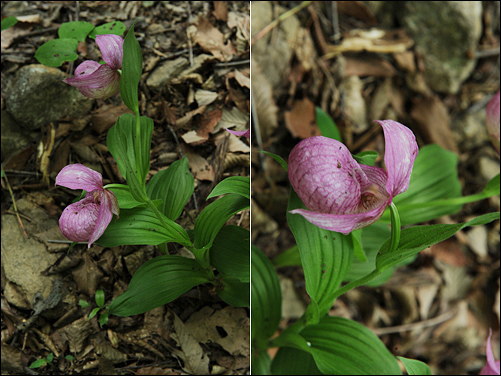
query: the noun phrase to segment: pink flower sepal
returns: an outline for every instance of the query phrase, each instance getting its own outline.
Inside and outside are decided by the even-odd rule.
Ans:
[[[384,160],[386,169],[359,164],[353,157],[345,145],[334,139],[318,136],[305,139],[295,146],[289,155],[288,174],[292,186],[308,210],[298,208],[289,212],[302,215],[306,220],[321,228],[346,234],[374,223],[381,217],[387,205],[391,204],[393,197],[407,190],[413,166],[418,153],[418,147],[413,132],[405,126],[392,120],[377,121],[383,128],[386,147]]]
[[[243,131],[235,131],[225,128],[227,131],[236,136],[243,136],[249,138],[250,138],[250,129]]]
[[[120,74],[118,71],[122,66],[123,52],[123,44],[124,40],[119,36],[110,34],[96,36],[96,42],[100,49],[105,65],[91,60],[85,61],[76,68],[74,77],[62,81],[77,88],[84,96],[96,99],[106,99],[118,93],[119,92]]]
[[[496,361],[495,362],[493,353],[492,349],[491,344],[492,329],[489,329],[489,336],[487,342],[486,352],[487,362],[485,366],[484,366],[479,374],[480,375],[500,375],[500,360]],[[499,100],[499,94],[498,96],[498,102]]]
[[[500,149],[500,94],[499,90],[495,96],[491,99],[486,108],[486,123],[488,132],[494,145],[499,153]]]
[[[85,198],[75,203],[71,204],[65,208],[60,218],[59,223],[62,234],[71,241],[80,242],[88,242],[89,248],[104,232],[111,221],[113,214],[119,216],[119,209],[118,202],[113,192],[103,188],[103,183],[101,174],[81,164],[73,164],[64,167],[59,173],[56,178],[55,185],[60,185],[72,189],[81,189],[87,192]]]

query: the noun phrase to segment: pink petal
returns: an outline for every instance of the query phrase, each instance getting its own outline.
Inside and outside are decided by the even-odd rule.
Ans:
[[[84,242],[88,241],[95,228],[99,210],[99,205],[95,203],[91,195],[86,197],[86,198],[70,205],[65,208],[59,220],[59,224],[62,234],[69,240],[77,242]]]
[[[489,331],[489,335],[488,337],[486,350],[487,364],[484,366],[479,374],[482,375],[499,375],[500,373],[500,361],[495,361],[494,356],[492,351],[491,342],[492,330],[490,327]]]
[[[307,221],[319,227],[324,229],[341,233],[346,235],[353,231],[370,225],[376,222],[382,215],[387,205],[381,205],[381,206],[365,213],[347,214],[329,214],[316,212],[303,209],[297,209],[290,211],[290,213],[302,215]]]
[[[393,197],[407,190],[409,185],[410,177],[414,163],[418,153],[418,146],[413,132],[405,126],[392,120],[375,121],[383,127],[385,142],[385,154],[384,159],[388,178],[386,184],[386,191]]]
[[[83,95],[90,98],[99,99],[106,99],[118,93],[120,80],[120,74],[109,65],[107,63],[99,66],[96,70],[87,75],[81,74],[75,77],[65,79],[64,82],[78,88]],[[90,72],[90,69],[85,68],[85,72]]]
[[[55,182],[55,186],[60,185],[72,189],[81,189],[90,192],[96,190],[102,190],[103,188],[102,175],[99,173],[81,164],[73,164],[64,167],[57,176]]]
[[[488,132],[495,146],[499,153],[500,147],[500,91],[491,99],[486,108],[486,123]]]
[[[94,230],[91,235],[89,239],[88,247],[90,248],[91,245],[102,236],[112,219],[113,215],[112,210],[113,207],[112,200],[105,190],[100,192],[100,207],[95,226]],[[108,192],[110,193],[115,197],[112,192]]]
[[[227,131],[236,136],[243,136],[249,138],[250,136],[250,128],[249,130],[241,131],[235,131],[225,128]]]
[[[357,211],[363,189],[372,184],[344,144],[336,140],[320,136],[305,139],[295,146],[289,155],[288,174],[291,184],[298,195],[308,209],[322,213],[337,214],[350,214]]]
[[[124,40],[120,36],[112,34],[107,34],[103,35],[96,35],[96,42],[99,47],[104,61],[111,66],[112,70],[121,69],[122,65],[123,53],[123,46]]]

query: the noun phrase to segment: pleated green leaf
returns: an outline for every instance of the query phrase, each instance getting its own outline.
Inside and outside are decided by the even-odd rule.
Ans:
[[[315,107],[316,119],[317,124],[323,136],[331,138],[342,142],[341,135],[335,123],[332,118],[319,107]]]
[[[242,227],[232,225],[228,225],[222,227],[215,239],[210,250],[210,263],[222,276],[234,276],[242,282],[250,283],[250,232]]]
[[[209,281],[206,271],[200,266],[196,260],[174,255],[163,255],[150,260],[143,264],[135,273],[128,287],[127,291],[112,301],[108,309],[108,313],[118,316],[129,316],[143,313],[172,301],[195,286]]]
[[[431,375],[431,370],[429,366],[423,362],[414,359],[410,359],[398,356],[400,357],[396,357],[401,360],[405,367],[408,374],[409,375]]]
[[[196,249],[209,248],[220,229],[231,216],[245,209],[249,208],[250,204],[250,200],[238,194],[230,193],[213,202],[205,207],[196,219],[194,227],[194,245]]]
[[[226,303],[232,306],[237,307],[248,307],[250,303],[250,282],[241,282],[238,278],[231,276],[223,276],[221,279],[224,287],[216,292],[222,300]]]
[[[174,162],[165,170],[160,171],[152,177],[146,186],[146,191],[151,200],[157,199],[161,199],[162,203],[158,209],[170,219],[175,220],[180,216],[186,203],[192,195],[194,190],[194,180],[189,170],[189,164],[186,156],[179,160]]]
[[[271,370],[273,375],[322,375],[322,374],[316,365],[314,358],[310,353],[295,348],[287,347],[281,347],[274,358],[271,365]],[[252,370],[252,374],[254,374],[254,367]]]
[[[273,266],[267,257],[255,245],[251,245],[251,324],[251,335],[253,351],[264,351],[267,347],[267,340],[274,334],[278,327],[281,318],[282,300],[280,285],[277,274]]]
[[[177,242],[184,245],[191,245],[188,235],[184,229],[178,224],[164,216],[163,219],[167,227],[164,226],[152,210],[148,207],[137,207],[132,209],[125,209],[120,211],[119,219],[113,219],[102,236],[98,239],[97,243],[106,247],[111,247],[121,245],[157,245],[166,242]]]
[[[313,322],[328,312],[334,301],[334,295],[350,268],[353,259],[352,242],[351,236],[347,236],[339,233],[322,229],[310,223],[301,216],[288,214],[291,210],[305,207],[295,192],[291,188],[287,217],[288,222],[297,244],[300,254],[305,277],[306,289],[309,295],[318,306],[318,317],[312,318]]]
[[[138,85],[141,77],[142,69],[142,58],[141,49],[134,33],[134,28],[135,20],[134,23],[128,32],[124,40],[123,49],[124,52],[122,64],[122,73],[120,81],[120,92],[122,99],[128,108],[136,114],[139,114],[138,99]]]
[[[271,359],[269,355],[266,350],[256,350],[251,353],[251,375],[271,375],[270,365],[271,367]]]
[[[469,226],[486,224],[500,218],[500,212],[486,214],[473,219],[465,223],[451,224],[443,224],[423,226],[416,226],[408,228],[402,230],[398,249],[394,252],[390,252],[390,240],[388,240],[381,246],[376,259],[376,267],[379,271],[383,271],[395,265],[403,260],[416,254],[428,247],[432,245],[447,239],[463,228]]]
[[[207,198],[207,200],[214,197],[225,194],[230,193],[234,193],[250,199],[250,178],[241,176],[231,176],[221,181],[212,191]]]
[[[390,352],[376,335],[363,325],[354,321],[340,317],[324,316],[317,325],[306,326],[299,334],[306,342],[310,353],[313,357],[318,368],[322,373],[332,375],[397,375],[401,373],[397,360]]]

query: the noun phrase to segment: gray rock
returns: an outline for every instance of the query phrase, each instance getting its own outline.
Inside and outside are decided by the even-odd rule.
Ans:
[[[430,1],[406,1],[397,11],[397,16],[409,34],[414,40],[416,44],[416,50],[421,56],[424,62],[426,79],[431,88],[439,92],[456,94],[462,83],[472,72],[476,63],[474,56],[482,30],[482,3],[475,1],[442,1],[438,2]]]
[[[59,119],[80,117],[89,113],[92,105],[92,99],[86,97],[81,94],[78,89],[62,82],[67,76],[58,69],[41,65],[29,65],[19,69],[12,82],[12,87],[7,91],[6,100],[6,109],[13,117],[21,125],[28,130],[36,130],[51,122]]]
[[[32,141],[28,133],[18,126],[18,123],[6,111],[2,111],[1,116],[1,155],[2,161],[7,162],[16,153],[24,149],[31,144]]]

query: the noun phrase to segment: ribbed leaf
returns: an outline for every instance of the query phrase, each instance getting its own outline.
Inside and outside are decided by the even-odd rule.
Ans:
[[[143,264],[135,273],[125,293],[114,299],[108,309],[108,313],[118,316],[128,316],[140,314],[168,303],[172,301],[195,286],[209,281],[206,273],[196,260],[174,255],[163,255],[150,260]]]
[[[222,227],[215,239],[210,250],[210,263],[215,268],[224,276],[234,276],[242,282],[250,283],[250,232],[242,227],[232,225],[228,225]]]
[[[97,243],[106,247],[111,247],[121,245],[139,245],[143,244],[156,245],[166,242],[176,242],[186,245],[191,245],[188,234],[180,225],[165,217],[163,219],[167,227],[164,227],[153,211],[148,207],[137,207],[132,209],[127,209],[121,210],[119,219],[114,220],[110,223],[102,236],[98,239]]]
[[[268,258],[255,246],[251,244],[251,271],[252,275],[251,284],[251,332],[252,344],[254,351],[266,350],[266,341],[276,332],[281,316],[281,310],[282,298],[279,280],[275,270]]]
[[[189,170],[189,164],[187,158],[183,157],[182,159],[174,162],[165,170],[160,171],[151,178],[146,187],[146,191],[151,200],[161,199],[163,203],[159,206],[159,210],[171,220],[176,220],[180,215],[184,207],[194,191],[194,180]]]
[[[134,33],[134,28],[135,20],[134,23],[128,32],[124,40],[123,48],[124,52],[122,66],[122,73],[120,83],[120,93],[123,101],[130,110],[137,114],[139,113],[138,100],[138,86],[142,71],[142,58],[141,49]]]
[[[354,321],[340,317],[324,316],[317,325],[308,326],[298,334],[305,340],[309,350],[314,359],[317,366],[322,373],[333,375],[389,375],[402,374],[395,358],[376,335],[363,325]]]
[[[237,194],[230,193],[224,196],[205,207],[199,215],[196,220],[194,228],[194,246],[198,249],[207,248],[211,246],[214,239],[221,228],[230,217],[240,211],[244,210],[250,206],[250,200]]]
[[[431,371],[430,367],[426,364],[418,360],[405,358],[398,356],[400,357],[396,357],[401,360],[405,367],[408,374],[409,375],[431,375]]]
[[[298,349],[287,347],[280,347],[271,364],[271,370],[273,375],[322,375],[322,374],[316,365],[314,358],[310,353]],[[252,370],[252,374],[254,374],[254,367]]]
[[[312,300],[318,304],[318,318],[312,318],[313,322],[328,312],[333,303],[333,295],[340,285],[350,268],[353,259],[352,242],[351,237],[335,232],[322,229],[312,224],[301,216],[287,213],[287,220],[297,243],[305,276],[306,289]],[[305,208],[303,204],[295,192],[291,189],[288,211],[299,208]]]
[[[217,291],[220,298],[226,303],[235,307],[245,307],[249,306],[250,302],[250,282],[241,282],[238,278],[231,276],[223,276],[221,280],[224,286],[224,288]]]
[[[316,119],[317,124],[320,130],[322,135],[326,137],[332,138],[341,142],[342,142],[341,135],[337,127],[332,118],[319,107],[315,107]]]
[[[218,184],[212,191],[207,198],[207,200],[214,197],[225,194],[230,193],[234,193],[250,199],[250,178],[241,176],[232,176],[225,179]]]

